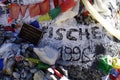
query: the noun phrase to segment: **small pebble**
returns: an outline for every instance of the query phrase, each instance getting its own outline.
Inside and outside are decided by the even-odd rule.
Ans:
[[[20,78],[20,74],[16,72],[13,72],[13,77],[17,79],[19,79]]]
[[[31,69],[30,72],[33,73],[37,72],[37,69]]]
[[[43,80],[44,78],[44,72],[43,71],[39,71],[35,73],[34,76],[34,80]]]
[[[24,66],[29,66],[29,63],[25,61],[23,61]]]
[[[27,76],[27,72],[23,69],[21,73],[21,78],[26,78]]]

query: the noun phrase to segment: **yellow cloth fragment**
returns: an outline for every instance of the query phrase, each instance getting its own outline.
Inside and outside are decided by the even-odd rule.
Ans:
[[[113,58],[112,63],[112,67],[116,69],[120,69],[120,59],[118,58]]]
[[[47,21],[51,20],[51,18],[48,13],[44,15],[39,17],[38,20],[39,22],[43,21]]]

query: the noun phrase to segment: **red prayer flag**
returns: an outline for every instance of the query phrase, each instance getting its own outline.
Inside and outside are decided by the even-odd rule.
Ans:
[[[30,17],[34,17],[38,15],[40,15],[40,11],[39,4],[33,4],[29,6],[29,9]]]
[[[14,19],[18,19],[20,11],[20,6],[17,4],[11,4],[10,13],[10,17]]]
[[[40,10],[40,15],[44,15],[44,14],[48,13],[48,12],[50,9],[50,0],[44,0],[43,2],[39,4]]]
[[[65,0],[53,0],[54,2],[54,6],[57,7],[61,5],[64,1]]]
[[[63,12],[64,12],[71,8],[75,5],[75,1],[73,0],[65,0],[64,3],[63,3],[60,5],[62,13]]]
[[[20,7],[21,11],[21,15],[24,17],[27,9],[28,7],[28,5],[21,5]]]

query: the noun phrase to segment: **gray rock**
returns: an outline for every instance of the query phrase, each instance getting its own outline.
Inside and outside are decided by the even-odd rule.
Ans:
[[[33,80],[33,75],[30,73],[29,73],[26,78],[25,80]]]
[[[37,72],[37,69],[31,69],[30,72],[33,73]]]
[[[13,67],[15,63],[15,61],[11,58],[5,62],[5,65],[3,70],[5,74],[10,75],[12,75],[13,71]]]
[[[28,61],[29,63],[29,67],[32,68],[36,65],[35,64],[29,61]]]
[[[27,76],[27,72],[23,69],[21,73],[21,78],[26,78]]]
[[[26,61],[23,62],[24,66],[29,66],[29,63]]]
[[[13,77],[17,79],[19,79],[20,78],[20,74],[16,72],[13,72]]]
[[[33,78],[35,79],[33,80],[43,80],[44,78],[44,72],[43,71],[39,71],[35,73]]]

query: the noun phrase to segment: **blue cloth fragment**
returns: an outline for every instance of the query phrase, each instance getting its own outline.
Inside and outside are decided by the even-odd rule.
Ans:
[[[111,74],[115,77],[117,78],[119,76],[119,72],[115,69],[111,69],[110,74]]]
[[[41,26],[40,26],[38,21],[34,20],[36,21],[31,22],[30,25],[34,26],[34,27],[42,29],[41,28]]]
[[[4,58],[0,59],[0,71],[3,69],[4,65],[3,61],[4,63],[4,59],[2,59]]]

